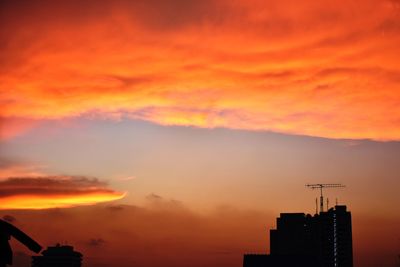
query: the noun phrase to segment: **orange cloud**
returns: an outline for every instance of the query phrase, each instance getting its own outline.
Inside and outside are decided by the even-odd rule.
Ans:
[[[185,1],[177,0],[125,1],[108,2],[86,1],[43,2],[29,1],[22,6],[6,0],[3,5],[3,28],[1,37],[3,65],[0,69],[1,116],[36,120],[98,115],[109,117],[141,119],[165,125],[180,125],[202,127],[222,127],[253,130],[261,130],[335,138],[390,140],[400,140],[400,56],[398,49],[400,42],[400,2],[393,0],[367,0],[360,3],[345,1],[326,2],[316,1],[211,1]]]
[[[61,208],[95,204],[101,202],[106,202],[121,199],[126,194],[117,192],[107,188],[105,184],[95,179],[91,179],[84,177],[58,176],[44,176],[40,177],[9,178],[0,182],[0,201],[1,199],[0,209],[38,209]]]

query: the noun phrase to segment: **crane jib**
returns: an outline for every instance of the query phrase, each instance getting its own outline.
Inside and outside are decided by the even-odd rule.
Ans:
[[[40,252],[42,248],[39,244],[22,231],[13,225],[5,221],[1,220],[0,221],[0,230],[3,231],[5,230],[9,235],[13,237],[32,251],[36,253]]]

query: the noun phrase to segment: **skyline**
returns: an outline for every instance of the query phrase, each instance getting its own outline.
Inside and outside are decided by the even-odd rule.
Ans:
[[[248,248],[261,253],[268,251],[265,229],[274,227],[274,217],[283,212],[315,212],[315,198],[320,195],[304,186],[309,183],[342,183],[347,188],[327,190],[324,194],[333,206],[336,200],[350,209],[353,216],[354,261],[356,267],[394,267],[400,248],[400,196],[398,192],[400,185],[400,0],[334,1],[178,0],[53,1],[49,0],[17,1],[2,0],[0,4],[0,157],[0,217],[9,216],[17,224],[30,232],[47,247],[68,238],[72,245],[89,257],[89,264],[99,266],[95,256],[129,245],[139,252],[120,251],[118,266],[139,263],[143,266],[158,266],[145,260],[162,255],[166,260],[165,265],[179,267],[180,249],[186,252],[185,260],[198,267],[240,266],[242,253]],[[41,234],[41,227],[49,227],[52,234]],[[102,257],[108,267],[116,259]],[[203,251],[203,259],[196,259],[196,251]],[[70,226],[82,230],[77,234],[71,232]],[[132,254],[130,259],[122,259],[124,253]]]

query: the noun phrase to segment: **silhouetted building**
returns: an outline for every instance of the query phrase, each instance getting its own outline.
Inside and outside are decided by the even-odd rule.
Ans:
[[[310,264],[310,258],[302,256],[296,255],[278,255],[256,254],[245,254],[243,261],[243,266],[260,267],[284,267],[288,266],[293,267],[317,267],[317,265]]]
[[[32,267],[81,267],[82,258],[82,254],[74,250],[72,246],[62,246],[58,244],[52,247],[48,247],[47,249],[42,252],[43,256],[32,256]]]
[[[352,240],[351,213],[347,211],[346,206],[337,206],[325,212],[321,212],[313,216],[302,213],[282,213],[277,220],[277,229],[270,229],[270,255],[244,255],[243,267],[284,267],[288,266],[329,267],[353,267]]]

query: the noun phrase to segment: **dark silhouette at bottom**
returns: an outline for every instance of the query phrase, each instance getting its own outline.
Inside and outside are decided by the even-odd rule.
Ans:
[[[277,255],[255,254],[245,254],[244,259],[243,266],[267,267],[284,267],[288,266],[293,267],[320,267],[311,257],[299,255],[284,255],[286,256],[281,255]]]
[[[79,252],[73,250],[75,249],[71,246],[58,244],[55,246],[49,247],[42,252],[43,256],[32,256],[32,267],[81,267],[82,259],[82,254]]]
[[[5,221],[0,219],[0,267],[6,267],[6,265],[11,265],[13,261],[12,252],[9,242],[10,238],[13,237],[32,251],[36,253],[40,252],[42,248],[39,244],[19,229],[13,225]]]
[[[345,206],[337,205],[325,212],[321,212],[313,216],[302,213],[281,213],[279,218],[277,218],[277,229],[270,230],[270,255],[264,254],[248,254],[244,255],[243,262],[243,267],[353,267],[352,240],[351,214]]]

